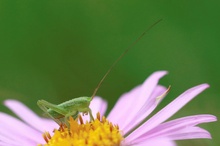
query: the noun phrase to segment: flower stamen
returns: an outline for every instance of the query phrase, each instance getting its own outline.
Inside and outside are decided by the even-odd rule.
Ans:
[[[48,143],[51,138],[51,137],[49,133],[50,132],[45,132],[43,135],[44,140]]]

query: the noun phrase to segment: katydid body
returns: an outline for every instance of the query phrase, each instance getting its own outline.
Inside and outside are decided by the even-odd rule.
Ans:
[[[57,105],[53,104],[50,103],[44,100],[38,100],[37,104],[46,114],[48,116],[53,119],[56,123],[61,124],[61,123],[65,123],[67,122],[69,117],[71,116],[75,119],[77,118],[79,113],[88,114],[88,112],[90,116],[90,120],[94,120],[93,116],[92,115],[91,110],[89,107],[90,103],[92,99],[92,97],[78,97],[62,103]]]

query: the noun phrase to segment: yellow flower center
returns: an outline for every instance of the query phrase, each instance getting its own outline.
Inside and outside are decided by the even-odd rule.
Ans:
[[[43,146],[120,146],[121,142],[123,139],[123,137],[117,125],[114,125],[110,122],[104,117],[100,118],[100,114],[98,112],[97,117],[94,121],[84,123],[81,116],[79,116],[79,119],[80,123],[79,124],[78,120],[75,120],[71,117],[70,116],[69,124],[69,128],[66,127],[68,126],[62,125],[60,126],[59,130],[55,130],[53,135],[52,138],[48,132],[46,132],[42,135],[47,143]]]

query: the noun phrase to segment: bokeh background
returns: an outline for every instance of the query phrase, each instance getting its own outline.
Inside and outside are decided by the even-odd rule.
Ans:
[[[182,92],[191,87],[203,83],[209,83],[211,87],[188,104],[176,114],[173,118],[196,114],[207,113],[213,114],[219,117],[220,87],[220,81],[219,77],[220,71],[219,63],[220,45],[220,2],[216,0],[204,1],[206,0],[180,1],[169,0],[147,1],[143,0],[135,1],[124,1],[120,0],[102,1],[82,0],[84,1],[62,0],[44,0],[32,1],[24,0],[16,1],[0,0],[0,101],[1,103],[6,99],[16,99],[21,101],[27,105],[41,116],[42,112],[37,106],[35,102],[39,99],[44,99],[54,103],[59,103],[77,97],[85,95],[90,96],[103,75],[111,65],[117,58],[146,28],[159,19],[163,17],[163,21],[155,27],[134,46],[117,65],[104,82],[97,94],[108,100],[109,106],[108,112],[121,94],[131,89],[135,86],[142,83],[152,72],[159,70],[168,70],[170,73],[159,82],[165,86],[172,85],[172,90],[162,103],[157,109],[158,110],[167,104]],[[219,122],[200,125],[212,133],[213,140],[191,140],[178,142],[180,146],[220,146],[219,134],[220,128]],[[0,110],[11,114],[11,112],[1,104]]]

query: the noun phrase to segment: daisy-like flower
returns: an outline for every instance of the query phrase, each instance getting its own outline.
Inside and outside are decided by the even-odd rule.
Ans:
[[[167,121],[170,117],[196,96],[210,86],[207,84],[202,84],[189,89],[180,95],[170,103],[150,118],[148,116],[158,105],[167,89],[164,87],[158,84],[159,79],[167,73],[166,71],[160,71],[154,73],[141,84],[130,91],[122,95],[117,102],[114,107],[106,118],[104,116],[107,106],[107,102],[99,97],[95,97],[92,101],[90,105],[93,114],[96,119],[90,122],[86,121],[90,118],[83,116],[79,116],[79,122],[70,118],[70,124],[68,129],[65,125],[60,127],[53,121],[49,119],[39,117],[21,102],[14,100],[7,100],[3,103],[18,116],[21,120],[4,113],[0,113],[0,145],[5,146],[31,146],[39,144],[50,146],[59,146],[64,145],[68,146],[73,145],[82,146],[86,145],[91,146],[117,146],[162,146],[175,146],[175,140],[206,138],[210,139],[211,137],[209,132],[197,126],[198,124],[212,122],[217,120],[215,116],[207,114],[195,115],[185,117],[169,121]]]

